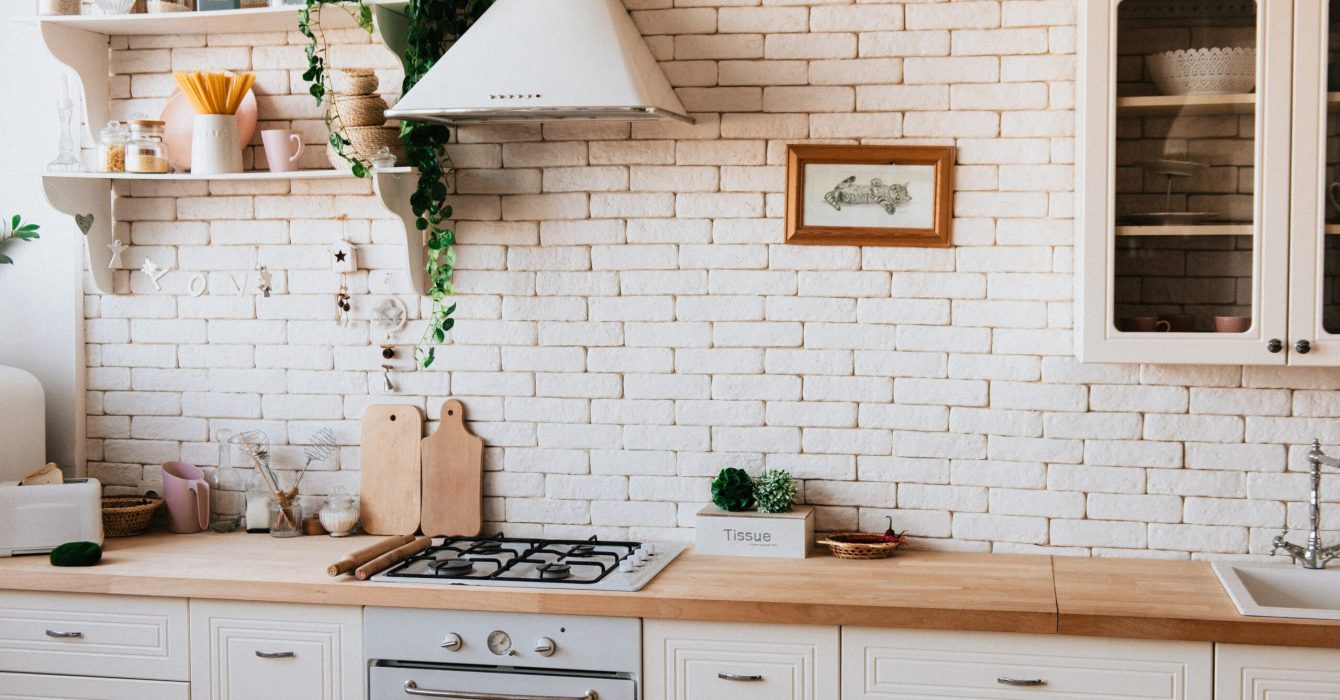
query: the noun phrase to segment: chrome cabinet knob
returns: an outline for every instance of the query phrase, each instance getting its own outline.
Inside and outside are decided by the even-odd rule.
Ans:
[[[1295,350],[1300,354],[1308,354],[1311,349],[1310,341],[1303,339],[1305,340],[1299,340],[1295,345]]]
[[[556,643],[551,638],[545,637],[541,637],[536,642],[533,649],[534,652],[542,656],[547,657],[552,656],[556,651]]]
[[[443,649],[452,652],[457,652],[462,648],[463,642],[460,636],[455,633],[448,633],[439,646]]]
[[[1267,344],[1267,348],[1270,353],[1280,353],[1283,349],[1283,342],[1279,339],[1270,339]]]

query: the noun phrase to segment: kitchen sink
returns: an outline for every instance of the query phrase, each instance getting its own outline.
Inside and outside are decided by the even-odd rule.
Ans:
[[[1253,616],[1340,620],[1340,570],[1313,570],[1283,566],[1246,566],[1223,562],[1215,562],[1213,568],[1221,583],[1242,615]]]

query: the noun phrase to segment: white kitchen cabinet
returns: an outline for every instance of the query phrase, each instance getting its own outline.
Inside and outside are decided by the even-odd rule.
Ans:
[[[648,700],[828,700],[839,696],[839,630],[836,626],[725,623],[653,620],[647,619],[643,626],[643,696]]]
[[[1212,685],[1212,645],[1207,643],[1140,641],[1063,636],[843,627],[842,632],[842,700],[881,700],[887,698],[1024,698],[1111,699],[1210,700]]]
[[[185,682],[86,677],[62,675],[13,673],[0,673],[0,700],[190,700],[190,685]]]
[[[1329,2],[1226,0],[1171,2],[1164,0],[1094,0],[1080,4],[1081,65],[1078,77],[1077,274],[1076,351],[1082,361],[1276,365],[1340,365],[1340,197],[1328,197],[1340,159],[1340,77],[1327,75],[1331,39],[1340,27]],[[1212,48],[1249,51],[1239,85],[1220,84],[1227,94],[1190,94],[1157,78],[1162,52]],[[1229,61],[1222,52],[1197,59],[1200,68]],[[1235,318],[1246,327],[1231,328]]]
[[[1215,700],[1315,700],[1340,697],[1340,650],[1220,644],[1216,646]]]
[[[187,603],[185,599],[0,591],[0,671],[174,681],[187,681],[189,673]]]
[[[198,700],[254,700],[260,698],[282,698],[286,700],[353,700],[365,697],[361,608],[353,607],[191,600],[190,611],[191,674],[192,696]]]

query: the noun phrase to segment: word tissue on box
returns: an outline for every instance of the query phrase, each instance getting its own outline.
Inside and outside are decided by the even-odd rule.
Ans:
[[[710,504],[700,510],[696,517],[696,551],[703,554],[758,557],[803,558],[807,557],[814,538],[814,519],[812,506],[795,506],[792,511],[783,513],[764,513],[756,511],[728,512]]]

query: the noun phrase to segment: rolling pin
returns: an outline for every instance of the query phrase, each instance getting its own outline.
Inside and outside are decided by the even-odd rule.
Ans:
[[[348,554],[327,568],[327,573],[331,576],[336,576],[346,573],[351,573],[360,566],[399,547],[406,545],[414,541],[413,535],[399,535],[386,538]]]
[[[359,580],[365,580],[399,562],[428,548],[431,544],[432,538],[428,536],[421,536],[411,542],[382,555],[359,567],[355,571],[355,577]]]

